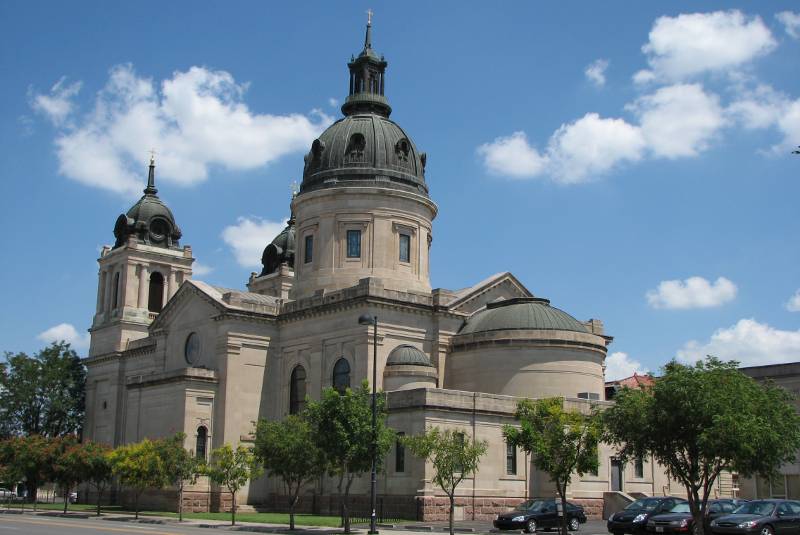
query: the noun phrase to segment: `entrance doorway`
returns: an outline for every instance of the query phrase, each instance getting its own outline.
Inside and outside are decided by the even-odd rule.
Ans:
[[[610,462],[611,470],[611,491],[623,491],[623,465],[619,459],[612,458]]]

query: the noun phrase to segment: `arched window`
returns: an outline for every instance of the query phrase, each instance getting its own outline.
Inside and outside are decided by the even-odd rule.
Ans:
[[[116,272],[114,277],[113,300],[112,310],[117,308],[118,306],[119,291],[120,273]]]
[[[158,272],[153,272],[150,277],[149,283],[149,287],[148,310],[151,312],[160,312],[163,306],[164,276]]]
[[[333,370],[333,386],[338,392],[343,394],[346,389],[350,387],[350,371],[351,371],[349,363],[345,358],[340,358],[336,363]]]
[[[290,405],[289,410],[290,414],[298,414],[304,409],[306,392],[306,371],[302,365],[297,365],[292,372],[290,382]]]
[[[196,454],[195,454],[198,459],[206,459],[207,443],[208,434],[206,426],[200,426],[197,430],[196,446],[195,450]]]

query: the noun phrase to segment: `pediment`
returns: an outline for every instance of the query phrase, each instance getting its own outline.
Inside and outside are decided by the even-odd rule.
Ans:
[[[168,302],[148,329],[152,332],[156,330],[169,330],[176,322],[195,321],[205,318],[209,318],[224,311],[224,307],[207,295],[194,284],[187,281],[183,284]]]
[[[532,293],[510,272],[504,272],[492,276],[471,287],[456,292],[456,298],[447,305],[450,310],[471,314],[485,307],[488,303],[518,297],[533,297]]]

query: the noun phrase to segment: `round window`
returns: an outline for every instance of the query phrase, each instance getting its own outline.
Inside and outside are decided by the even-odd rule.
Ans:
[[[200,340],[198,335],[194,331],[186,338],[185,349],[185,359],[188,364],[194,365],[198,362],[200,354]]]
[[[158,218],[150,221],[150,231],[153,241],[159,242],[164,240],[166,236],[169,231],[169,227],[166,221],[162,219]]]

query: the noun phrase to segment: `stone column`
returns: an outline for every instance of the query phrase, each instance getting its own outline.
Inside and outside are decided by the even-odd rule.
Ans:
[[[114,284],[114,275],[115,267],[108,267],[106,274],[105,292],[104,301],[104,310],[110,313],[112,310],[113,286]]]
[[[169,273],[168,286],[168,299],[171,299],[177,290],[176,271],[174,268],[171,268]],[[165,303],[166,305],[166,300]]]
[[[104,285],[105,279],[105,271],[102,269],[98,271],[98,283],[97,294],[96,313],[98,314],[103,311]]]
[[[148,297],[148,288],[149,284],[148,273],[148,269],[146,265],[140,263],[139,268],[139,277],[138,298],[137,307],[140,309],[147,309],[148,305],[147,301]]]

